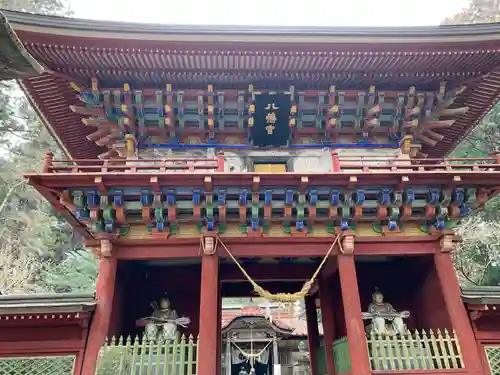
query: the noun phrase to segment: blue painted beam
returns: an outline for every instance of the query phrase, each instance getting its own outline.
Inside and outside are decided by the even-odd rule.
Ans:
[[[266,148],[257,148],[249,145],[229,144],[184,144],[176,143],[154,144],[143,143],[138,145],[138,149],[149,149],[153,148],[162,149],[206,149],[210,148],[225,149],[255,149],[266,150]],[[355,144],[333,143],[322,143],[320,144],[294,144],[287,147],[283,147],[282,149],[311,149],[334,148],[362,148],[366,149],[375,148],[399,148],[399,144],[397,143],[378,144],[360,143]]]

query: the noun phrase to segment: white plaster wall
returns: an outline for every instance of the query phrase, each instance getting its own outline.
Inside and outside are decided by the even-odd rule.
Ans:
[[[333,171],[331,152],[330,151],[310,150],[298,152],[292,160],[293,172],[308,173],[324,173]]]
[[[215,158],[215,150],[211,149],[171,150],[173,149],[142,149],[138,151],[138,157],[139,161],[128,161],[127,165],[144,165],[144,162],[139,160],[153,160],[147,163],[155,164],[159,163],[164,164],[166,159],[178,157],[183,158],[193,158],[187,162],[192,165],[201,166],[205,165],[205,160],[202,159]],[[196,168],[196,172],[212,172],[213,169]],[[175,172],[175,169],[169,171]]]
[[[332,171],[332,160],[330,151],[326,150],[307,150],[295,151],[269,150],[267,151],[255,150],[253,151],[244,151],[238,152],[228,151],[224,152],[225,166],[225,172],[247,172],[252,163],[257,162],[261,162],[286,161],[288,165],[288,170],[292,172],[307,173],[324,173]]]
[[[402,166],[411,164],[409,155],[402,153],[400,149],[393,149],[382,148],[378,149],[336,149],[333,151],[338,153],[340,163],[341,163],[342,170],[357,171],[362,171],[362,169],[348,168],[342,166],[346,164],[354,164],[364,166],[383,166],[387,165],[394,166]],[[385,172],[390,171],[390,169],[376,169],[380,172]]]

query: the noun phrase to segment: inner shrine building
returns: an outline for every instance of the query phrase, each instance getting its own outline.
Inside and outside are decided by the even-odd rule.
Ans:
[[[446,157],[495,105],[500,95],[500,24],[427,27],[369,28],[182,26],[93,21],[5,11],[2,23],[2,44],[0,78],[15,78],[62,151],[48,150],[39,173],[26,173],[25,178],[80,234],[100,261],[96,295],[0,296],[0,375],[42,374],[115,375],[180,375],[411,374],[498,374],[500,370],[500,326],[496,312],[500,291],[494,288],[461,291],[451,257],[460,240],[453,229],[458,221],[483,206],[500,191],[500,153],[483,158],[454,159]],[[248,314],[222,323],[223,299],[258,296],[281,306],[303,305],[307,335],[297,347],[289,339],[299,334],[271,316]],[[293,351],[295,355],[282,356],[280,351]]]

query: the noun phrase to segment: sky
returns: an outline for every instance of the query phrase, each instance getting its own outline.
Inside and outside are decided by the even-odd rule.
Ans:
[[[445,17],[454,15],[467,5],[468,0],[308,0],[242,0],[238,1],[224,0],[142,0],[138,1],[128,0],[72,0],[72,6],[76,17],[103,20],[170,24],[245,25],[316,26],[424,26],[440,24]]]

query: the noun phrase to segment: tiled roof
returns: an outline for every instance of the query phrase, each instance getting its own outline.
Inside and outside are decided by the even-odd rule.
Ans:
[[[260,317],[267,320],[272,328],[273,325],[280,330],[287,331],[293,336],[307,336],[307,324],[305,319],[296,317],[288,311],[281,311],[274,309],[271,310],[271,317],[267,316],[265,311],[258,307],[248,306],[236,311],[232,311],[222,310],[222,327],[223,329],[227,327],[236,319],[243,317]],[[320,335],[324,334],[320,323],[319,330]]]
[[[95,296],[92,294],[65,293],[61,294],[43,294],[21,295],[4,295],[0,296],[0,315],[29,314],[73,313],[94,311],[96,305]]]
[[[477,287],[470,287],[462,289],[462,299],[465,303],[473,305],[479,304],[484,305],[500,305],[500,286],[481,286]]]
[[[42,64],[48,68],[48,72],[42,76],[24,80],[24,85],[43,117],[71,155],[76,158],[94,158],[104,151],[85,138],[91,131],[81,123],[81,117],[70,110],[69,106],[79,103],[70,86],[71,80],[88,87],[90,77],[95,77],[109,87],[119,87],[125,82],[138,87],[163,87],[168,82],[176,87],[200,89],[210,83],[217,90],[248,87],[250,83],[259,88],[278,88],[294,84],[297,88],[326,89],[332,84],[343,89],[365,89],[372,84],[382,90],[407,90],[412,84],[419,90],[438,90],[440,81],[445,81],[450,85],[467,85],[451,107],[469,107],[469,111],[450,127],[439,131],[446,137],[434,147],[424,146],[422,151],[433,158],[448,153],[472,129],[497,101],[500,94],[500,28],[499,24],[410,28],[314,28],[152,25],[81,20],[7,12],[8,17],[27,50]]]

